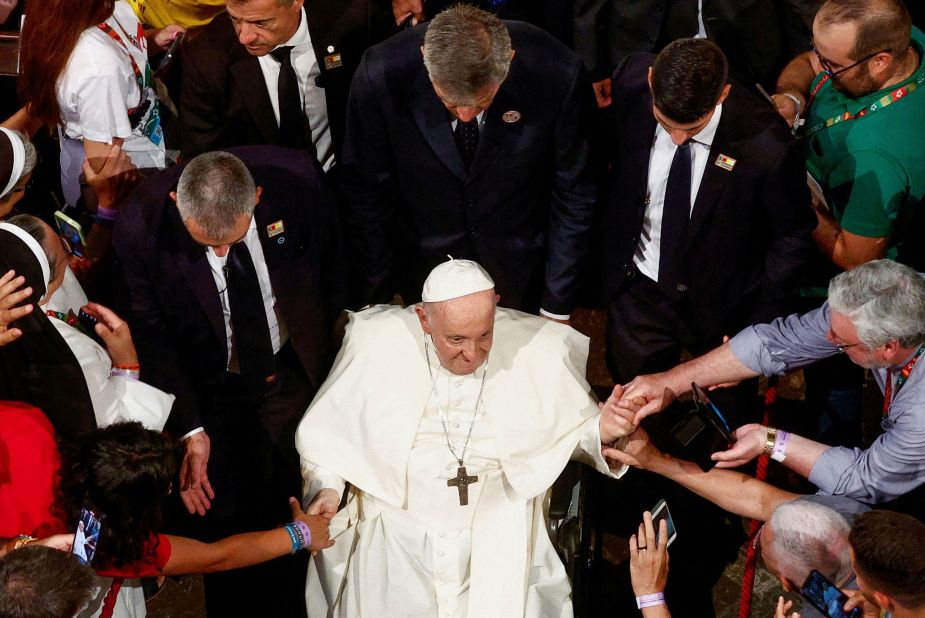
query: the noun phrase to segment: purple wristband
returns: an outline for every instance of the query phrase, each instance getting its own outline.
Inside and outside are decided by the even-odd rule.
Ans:
[[[310,529],[304,521],[296,520],[292,522],[302,533],[304,541],[304,548],[307,548],[311,545],[312,537]]]
[[[140,372],[136,370],[131,370],[116,368],[112,368],[111,371],[110,377],[124,377],[128,378],[132,380],[139,380],[140,376]]]
[[[786,451],[790,434],[786,432],[778,430],[773,450],[771,454],[771,458],[779,462],[783,462],[786,457]]]
[[[97,207],[96,218],[106,221],[114,221],[117,217],[120,212],[116,209],[112,209],[108,208],[98,205]]]
[[[660,592],[651,594],[639,596],[636,597],[637,607],[638,609],[665,604],[664,593]]]

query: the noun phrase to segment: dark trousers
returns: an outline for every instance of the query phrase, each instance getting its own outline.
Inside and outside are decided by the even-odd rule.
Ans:
[[[744,541],[744,534],[737,518],[729,516],[720,508],[658,475],[632,469],[619,481],[600,477],[595,488],[598,518],[603,528],[625,538],[637,530],[644,510],[650,510],[662,498],[668,503],[678,534],[670,549],[671,561],[666,597],[673,616],[697,618],[713,616],[712,590],[726,565],[736,557],[739,545]],[[697,326],[685,320],[684,299],[670,298],[656,283],[635,270],[632,278],[627,281],[608,307],[607,364],[615,383],[626,383],[637,375],[666,370],[679,364],[683,350],[697,356],[721,344],[723,335],[733,336],[735,332],[704,335]],[[755,420],[758,409],[756,403],[757,381],[751,380],[731,389],[713,391],[710,396],[734,426]],[[669,430],[690,406],[680,403],[643,422],[654,443],[664,450],[684,457]],[[611,604],[598,605],[608,609],[591,615],[630,615],[637,611],[628,578],[621,584],[600,582],[599,588]]]
[[[210,414],[205,420],[205,429],[212,442],[207,474],[216,493],[206,517],[195,515],[185,517],[183,532],[205,541],[213,541],[237,533],[272,529],[292,520],[288,497],[301,497],[301,478],[298,455],[295,446],[295,430],[316,390],[307,378],[291,345],[287,344],[277,355],[281,378],[260,395],[250,394],[237,374],[226,374],[225,385],[216,396]],[[248,616],[305,617],[304,587],[309,555],[303,551],[296,555],[286,556],[252,567],[204,576],[207,615],[211,617]]]

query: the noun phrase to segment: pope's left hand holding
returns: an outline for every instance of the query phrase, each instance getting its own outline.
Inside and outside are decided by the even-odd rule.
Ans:
[[[609,445],[619,438],[628,435],[634,430],[632,419],[634,412],[626,407],[626,402],[621,406],[617,405],[623,396],[622,386],[616,385],[610,397],[606,401],[599,404],[601,412],[600,421],[600,436],[602,445]]]

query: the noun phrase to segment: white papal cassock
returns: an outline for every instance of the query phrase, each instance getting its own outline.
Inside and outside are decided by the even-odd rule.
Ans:
[[[484,392],[464,462],[468,475],[478,475],[478,482],[469,486],[469,505],[460,507],[458,489],[446,485],[456,474],[458,463],[449,451],[431,386],[424,349],[424,336],[413,309],[383,306],[352,314],[344,343],[330,375],[301,422],[297,435],[307,504],[322,487],[344,490],[344,479],[352,484],[347,506],[336,515],[330,527],[337,544],[312,559],[305,591],[309,617],[335,616],[544,617],[572,615],[567,575],[546,533],[543,496],[571,457],[578,458],[615,477],[601,455],[597,406],[584,377],[589,339],[568,327],[512,310],[498,309]],[[484,368],[468,376],[456,376],[443,369],[431,348],[438,397],[447,414],[449,437],[458,453],[465,443]]]

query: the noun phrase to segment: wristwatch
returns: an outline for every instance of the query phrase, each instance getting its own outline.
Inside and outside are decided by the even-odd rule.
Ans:
[[[773,453],[776,441],[777,429],[772,427],[766,427],[766,439],[763,450],[763,454],[769,456]]]

